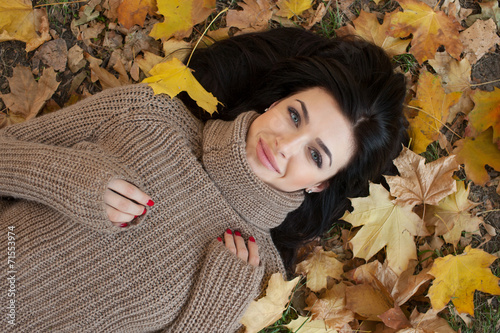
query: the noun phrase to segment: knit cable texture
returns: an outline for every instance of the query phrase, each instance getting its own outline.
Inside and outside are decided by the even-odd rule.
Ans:
[[[244,157],[246,132],[255,115],[245,113],[232,123],[214,121],[205,126],[191,115],[180,101],[153,93],[146,85],[136,85],[107,90],[69,108],[0,130],[0,223],[5,231],[12,225],[15,236],[15,297],[11,297],[5,292],[0,295],[2,305],[15,298],[15,325],[9,325],[4,315],[2,325],[15,332],[233,332],[239,329],[239,320],[251,300],[261,293],[269,275],[284,269],[269,234],[269,228],[280,223],[286,214],[300,205],[302,196],[297,193],[281,193],[266,186],[252,174]],[[109,179],[120,178],[133,183],[151,196],[155,204],[127,228],[114,227],[106,218],[103,201],[103,193]],[[244,237],[254,236],[259,246],[261,265],[257,269],[246,264],[215,240],[228,228],[241,231]],[[1,262],[7,263],[7,242],[2,242]],[[2,291],[11,288],[3,270]],[[238,179],[238,186],[231,186],[231,179]]]

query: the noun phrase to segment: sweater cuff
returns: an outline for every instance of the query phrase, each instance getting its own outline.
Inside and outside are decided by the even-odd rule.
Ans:
[[[103,154],[97,146],[88,142],[83,142],[70,148],[27,142],[6,138],[0,138],[0,143],[5,149],[0,149],[0,196],[8,196],[35,201],[49,206],[72,219],[82,223],[94,229],[109,232],[118,232],[122,229],[113,225],[109,220],[106,213],[103,199],[106,187],[111,179],[120,178],[133,183],[134,176],[110,156]]]
[[[256,267],[249,265],[229,251],[221,242],[214,240],[207,249],[208,253],[194,289],[188,302],[175,322],[166,332],[236,332],[241,325],[239,322],[250,302],[259,296],[261,283],[264,273],[263,265]]]

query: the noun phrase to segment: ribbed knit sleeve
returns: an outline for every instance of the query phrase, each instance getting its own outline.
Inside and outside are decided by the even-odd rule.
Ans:
[[[164,331],[165,333],[178,332],[236,332],[240,326],[239,322],[250,302],[259,295],[261,283],[264,273],[264,267],[262,266],[256,268],[244,262],[224,247],[222,243],[215,240],[209,245],[208,253],[201,272],[198,276],[195,287],[191,293],[191,297],[179,316],[172,326]]]

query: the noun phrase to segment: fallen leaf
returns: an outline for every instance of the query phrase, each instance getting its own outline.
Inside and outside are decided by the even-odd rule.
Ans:
[[[337,333],[337,331],[326,327],[326,323],[322,320],[313,320],[309,317],[300,316],[296,319],[291,321],[289,324],[285,325],[288,329],[294,332],[307,333]]]
[[[73,47],[69,49],[68,54],[68,66],[70,70],[74,73],[78,72],[78,71],[86,65],[86,61],[83,56],[83,50],[80,46],[76,45],[73,46]]]
[[[425,158],[416,154],[404,146],[402,152],[393,162],[398,169],[400,176],[385,176],[390,188],[391,195],[396,197],[395,201],[400,204],[414,206],[418,204],[427,204],[436,205],[442,199],[456,191],[456,182],[452,177],[453,173],[459,169],[459,166],[454,155],[443,157],[430,163],[425,164]]]
[[[359,284],[361,285],[348,286],[346,289],[346,308],[367,319],[365,320],[382,321],[378,316],[394,307],[394,303],[390,295],[383,291],[375,288],[371,285],[367,284]]]
[[[472,180],[477,185],[484,186],[490,178],[485,168],[486,164],[495,169],[496,170],[500,170],[500,152],[497,145],[493,144],[492,138],[493,130],[494,129],[490,128],[485,131],[475,138],[468,137],[455,142],[456,147],[453,151],[453,154],[456,154],[458,163],[465,165],[465,171],[467,178]]]
[[[401,329],[411,327],[410,321],[408,319],[399,307],[399,306],[396,305],[395,307],[388,310],[382,314],[378,316],[383,322],[385,325],[391,328],[400,330]]]
[[[271,276],[266,292],[266,296],[256,301],[252,301],[249,307],[240,322],[242,324],[246,327],[246,333],[257,332],[263,328],[273,323],[282,316],[283,311],[286,309],[286,305],[289,301],[290,295],[301,277],[297,277],[291,281],[284,281],[284,280],[280,273],[276,273]]]
[[[493,129],[493,141],[498,141],[500,138],[500,88],[495,87],[493,92],[491,92],[480,90],[476,90],[472,97],[475,104],[474,108],[468,115],[471,127],[478,133],[485,130],[491,126]]]
[[[174,57],[172,60],[158,64],[151,69],[150,73],[152,76],[142,80],[151,86],[156,94],[163,93],[167,94],[172,98],[182,91],[186,91],[193,100],[202,108],[211,114],[216,111],[218,100],[210,93],[206,91],[203,87],[194,77],[190,69],[184,65],[181,61]]]
[[[446,93],[470,90],[471,84],[471,65],[467,59],[463,59],[459,61],[453,58],[446,52],[437,52],[434,58],[428,61],[429,63],[440,77],[442,85]]]
[[[354,208],[352,213],[347,213],[341,218],[355,226],[363,226],[352,240],[354,256],[368,260],[386,245],[388,266],[398,275],[402,273],[407,267],[410,259],[416,259],[416,249],[413,237],[417,234],[418,227],[421,222],[420,218],[412,211],[412,207],[407,205],[401,206],[394,204],[389,192],[381,185],[370,183],[370,195],[367,197],[350,199]]]
[[[336,279],[340,279],[343,272],[343,263],[336,259],[337,256],[332,251],[324,251],[322,247],[320,246],[314,248],[314,249],[307,259],[299,263],[296,268],[296,273],[308,275],[306,284],[308,288],[315,292],[318,292],[322,289],[327,287],[327,278],[331,277]]]
[[[33,60],[43,61],[42,62],[49,67],[51,67],[55,70],[61,72],[65,70],[67,63],[68,51],[66,43],[63,39],[57,39],[45,43],[36,51]],[[36,64],[34,67],[38,67]]]
[[[315,294],[311,294],[307,301],[308,307],[304,309],[310,311],[313,320],[323,320],[329,328],[338,330],[354,319],[354,313],[350,310],[346,308],[346,286],[343,282],[335,285],[330,289],[319,299]]]
[[[310,9],[312,6],[312,0],[279,0],[277,4],[279,10],[276,15],[285,17],[289,19],[295,16],[299,16],[306,10]]]
[[[460,39],[464,46],[465,58],[472,64],[476,63],[481,57],[497,44],[500,44],[500,38],[496,32],[496,25],[491,18],[488,21],[478,20],[471,26],[460,34]]]
[[[85,59],[89,62],[89,67],[91,70],[91,78],[93,83],[99,80],[103,89],[107,89],[111,88],[130,84],[128,77],[120,76],[120,79],[117,78],[112,74],[105,69],[99,66],[103,61],[90,56],[86,51],[84,54]]]
[[[215,8],[215,4],[216,0],[157,0],[158,13],[164,16],[164,21],[160,23],[156,23],[153,28],[150,35],[156,39],[168,40],[172,36],[179,40],[190,36],[194,25],[203,21],[212,13]]]
[[[423,333],[428,333],[432,332],[441,333],[457,333],[449,325],[445,319],[438,316],[438,311],[436,311],[431,308],[425,313],[419,313],[416,307],[410,315],[410,321],[413,327],[421,329]],[[415,332],[414,328],[407,331],[409,333],[413,333]],[[406,332],[404,331],[400,331],[397,333]]]
[[[260,31],[268,28],[268,23],[272,16],[272,11],[270,10],[272,6],[268,0],[245,0],[237,4],[244,10],[229,10],[227,14],[226,21],[228,27],[236,27],[244,31]]]
[[[147,14],[153,15],[157,12],[156,4],[156,0],[123,0],[117,9],[118,21],[120,23],[126,28],[129,29],[135,25],[144,26],[144,22]]]
[[[459,32],[462,26],[452,18],[448,17],[443,11],[435,11],[429,6],[417,0],[398,0],[404,12],[394,12],[390,14],[390,26],[388,33],[394,37],[406,37],[413,33],[410,51],[415,57],[419,63],[423,63],[425,60],[432,59],[440,46],[444,45],[447,52],[455,58],[459,59],[463,46],[459,38]]]
[[[13,76],[8,79],[11,93],[5,94],[0,94],[0,98],[4,101],[5,105],[13,114],[26,120],[28,120],[35,117],[49,98],[53,95],[60,83],[56,81],[56,74],[52,68],[46,68],[38,81],[35,81],[29,68],[18,66],[13,69]]]
[[[357,18],[352,23],[354,24],[355,28],[353,32],[364,39],[381,47],[391,56],[406,53],[406,49],[410,42],[410,40],[404,40],[386,35],[391,23],[388,19],[384,20],[383,25],[379,24],[376,14],[368,13],[362,10]]]
[[[412,140],[412,150],[418,154],[424,152],[430,143],[437,140],[441,129],[445,123],[450,121],[449,116],[451,107],[458,102],[462,93],[456,91],[447,95],[441,85],[439,77],[435,76],[428,72],[424,72],[420,76],[418,81],[416,98],[409,103],[411,105],[419,108],[417,117],[409,119],[410,127],[410,132]]]
[[[479,224],[483,221],[479,218],[471,215],[470,210],[479,204],[468,201],[470,187],[466,190],[463,180],[457,183],[457,192],[450,195],[445,198],[436,206],[431,206],[427,207],[425,219],[426,223],[435,227],[435,236],[443,235],[446,242],[456,246],[461,236],[462,230],[471,233],[479,231]]]
[[[481,8],[481,13],[469,16],[466,21],[467,25],[469,26],[479,20],[484,20],[493,19],[496,23],[499,30],[500,28],[500,9],[497,1],[491,0],[486,0],[479,4]]]
[[[151,76],[151,74],[149,74],[150,70],[156,65],[164,61],[164,58],[153,53],[147,51],[143,51],[144,55],[140,55],[136,57],[135,61],[138,65],[140,69],[144,72],[147,77]]]
[[[50,40],[49,27],[47,14],[45,8],[33,10],[32,0],[10,0],[0,2],[0,42],[11,40],[19,40],[26,43],[26,51],[29,52],[35,49],[46,41]]]
[[[456,309],[459,313],[467,313],[474,317],[474,306],[473,301],[475,289],[477,290],[495,295],[500,295],[500,288],[498,284],[500,280],[491,273],[489,266],[498,258],[479,249],[472,249],[471,246],[467,246],[462,254],[455,256],[449,255],[443,258],[439,258],[435,259],[433,266],[429,272],[435,279],[429,290],[428,296],[431,301],[432,308],[437,311],[443,309],[451,299]]]

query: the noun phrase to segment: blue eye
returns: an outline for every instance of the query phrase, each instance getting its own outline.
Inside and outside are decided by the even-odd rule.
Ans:
[[[321,168],[322,164],[322,160],[321,155],[320,153],[313,149],[311,149],[310,152],[312,160],[316,163],[319,168]]]
[[[299,114],[294,108],[290,107],[289,106],[288,110],[290,114],[290,117],[297,128],[300,123],[300,116]]]

